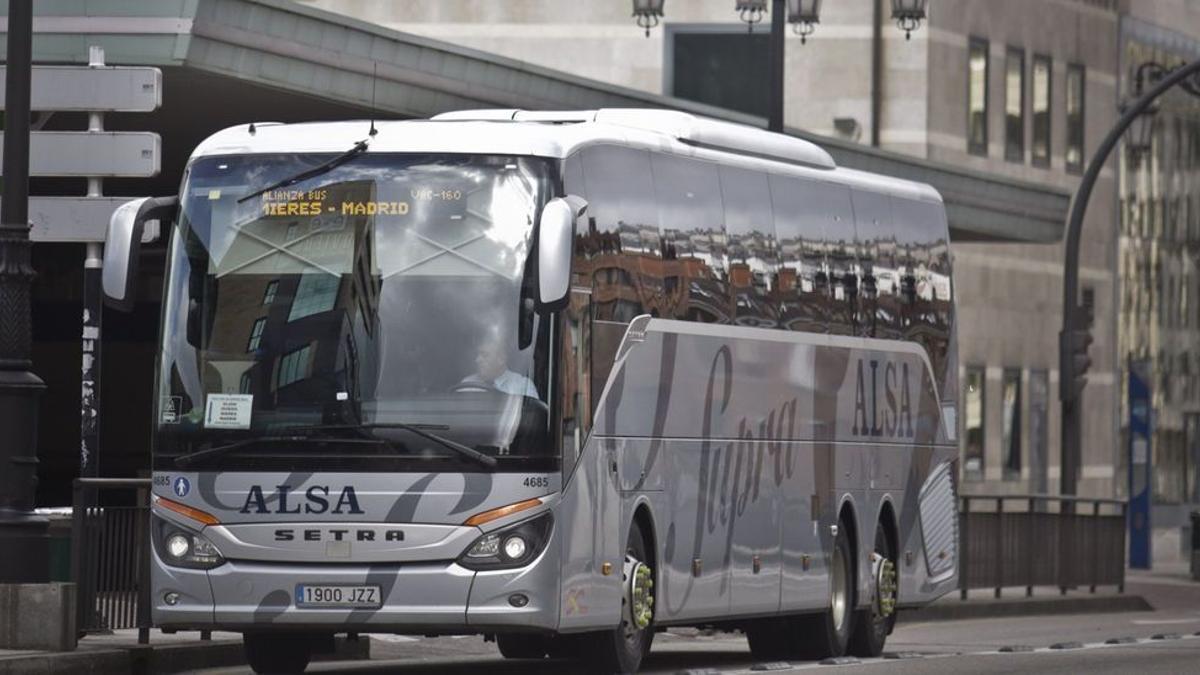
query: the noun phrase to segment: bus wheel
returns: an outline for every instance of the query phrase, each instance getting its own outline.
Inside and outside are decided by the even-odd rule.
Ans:
[[[541,659],[547,656],[550,646],[550,640],[541,635],[521,634],[497,634],[496,640],[500,653],[507,659]]]
[[[311,636],[300,634],[272,633],[248,633],[243,635],[244,651],[247,663],[256,674],[278,674],[303,673],[311,660],[313,640]]]
[[[614,673],[633,673],[637,671],[643,657],[649,652],[654,635],[653,618],[654,595],[653,584],[653,571],[647,563],[649,559],[647,543],[636,520],[631,527],[622,574],[622,607],[620,625],[613,630],[589,634],[585,638],[591,659],[589,665],[593,672],[609,674]]]
[[[898,585],[895,558],[886,535],[882,527],[877,527],[875,538],[874,551],[871,556],[871,582],[873,589],[873,600],[868,608],[855,612],[854,625],[850,646],[850,653],[856,656],[867,657],[875,657],[882,653],[886,637],[890,633],[896,617],[895,613]]]
[[[755,659],[768,661],[773,660],[785,660],[797,654],[795,648],[798,628],[795,617],[776,617],[765,619],[758,619],[747,624],[744,628],[752,655]]]
[[[794,633],[799,654],[802,658],[821,659],[845,655],[850,638],[855,588],[853,568],[853,554],[849,540],[848,528],[844,522],[839,522],[829,565],[830,595],[828,607],[819,613],[797,617],[798,629]]]

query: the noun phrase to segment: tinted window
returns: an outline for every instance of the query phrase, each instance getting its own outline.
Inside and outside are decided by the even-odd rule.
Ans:
[[[646,311],[644,300],[647,293],[640,284],[639,269],[642,259],[660,259],[660,246],[657,209],[653,192],[649,153],[606,145],[587,149],[583,154],[583,171],[588,201],[588,232],[580,242],[586,262],[583,272],[590,273],[593,292],[592,302],[595,320],[625,322]]]
[[[841,276],[834,277],[831,255],[838,240],[853,242],[853,225],[849,190],[841,186],[791,177],[772,175],[770,181],[775,226],[779,252],[779,284],[781,324],[792,331],[827,332],[834,324],[834,332],[849,333],[850,318],[846,310]],[[841,266],[845,267],[845,250],[841,250]]]
[[[900,278],[896,237],[892,214],[890,196],[854,190],[852,198],[854,211],[859,271],[858,334],[866,337],[893,338],[903,337],[899,316],[900,306],[898,293]]]
[[[717,164],[666,155],[655,155],[652,160],[655,191],[662,230],[662,244],[665,256],[670,263],[659,273],[664,289],[670,286],[670,306],[664,306],[663,316],[706,322],[729,323],[733,320],[735,304],[729,281],[729,265],[720,182]]]
[[[1066,86],[1066,143],[1065,160],[1067,170],[1077,172],[1082,170],[1084,147],[1084,122],[1085,70],[1083,65],[1071,64],[1067,67]]]
[[[946,382],[953,304],[949,244],[945,237],[946,227],[941,207],[935,203],[892,198],[892,203],[898,260],[897,265],[902,271],[899,277],[898,313],[900,320],[897,330],[900,336],[920,344],[925,348],[932,365],[936,382]]]
[[[725,167],[720,170],[721,188],[725,218],[730,289],[734,296],[734,321],[741,325],[771,327],[778,325],[778,314],[774,300],[778,286],[775,233],[772,218],[771,195],[766,174],[747,170]]]

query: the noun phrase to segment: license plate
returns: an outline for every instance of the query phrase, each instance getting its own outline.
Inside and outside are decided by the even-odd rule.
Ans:
[[[381,606],[381,596],[380,585],[313,585],[301,584],[296,587],[296,604],[300,607],[366,608],[377,608]]]

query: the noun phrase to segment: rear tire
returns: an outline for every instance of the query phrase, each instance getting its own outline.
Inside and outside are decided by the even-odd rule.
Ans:
[[[620,625],[612,630],[578,636],[587,662],[583,666],[592,673],[607,675],[614,673],[636,673],[643,658],[650,650],[655,631],[652,616],[649,623],[640,629],[633,623],[627,590],[632,580],[627,578],[623,567],[622,586],[622,605]],[[648,545],[636,520],[631,526],[626,552],[627,558],[645,565],[649,565]],[[654,593],[651,585],[649,595],[652,608]]]
[[[854,594],[853,556],[846,524],[840,522],[830,562],[830,606],[818,613],[788,616],[757,620],[747,625],[745,629],[752,655],[757,659],[776,660],[817,660],[844,655],[851,637]]]
[[[551,640],[541,635],[523,634],[501,634],[496,636],[497,645],[502,656],[507,659],[542,659],[546,657],[550,649]]]
[[[780,617],[758,620],[746,625],[744,630],[746,634],[752,656],[758,660],[784,660],[797,656],[796,641],[798,628],[796,624],[797,617]]]
[[[256,674],[282,674],[303,673],[311,660],[313,637],[303,634],[271,633],[248,633],[243,635],[244,651],[247,663]]]
[[[854,625],[848,653],[862,657],[876,657],[882,653],[886,640],[892,629],[896,618],[894,607],[896,597],[895,580],[895,556],[885,532],[881,526],[877,526],[875,538],[874,552],[892,565],[892,588],[881,589],[878,576],[873,567],[871,577],[871,583],[874,588],[872,600],[868,608],[855,612]],[[893,609],[886,616],[882,613],[878,596],[882,593],[888,594]]]

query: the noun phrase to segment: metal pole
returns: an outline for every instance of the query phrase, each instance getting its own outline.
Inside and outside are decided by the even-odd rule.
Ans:
[[[785,0],[773,0],[771,11],[771,30],[769,40],[769,62],[768,66],[769,88],[769,106],[768,130],[775,132],[782,133],[784,129],[784,32],[786,24],[786,13]]]
[[[0,431],[0,534],[0,583],[37,583],[49,581],[47,521],[33,513],[37,476],[37,419],[39,396],[46,386],[31,370],[31,284],[34,275],[29,237],[28,202],[32,49],[32,0],[10,0],[8,7],[7,64],[3,162],[3,198],[0,202]]]
[[[89,241],[86,246],[83,280],[83,298],[81,344],[80,477],[90,478],[99,476],[102,297],[101,281],[103,254],[103,244]],[[87,197],[101,197],[103,193],[103,182],[101,177],[87,177]],[[105,67],[103,47],[91,46],[89,52],[89,68]],[[90,112],[88,118],[88,131],[92,133],[102,132],[104,128],[104,117],[102,112]]]
[[[1063,293],[1063,317],[1060,345],[1065,344],[1065,336],[1077,325],[1080,312],[1078,287],[1079,247],[1084,215],[1094,185],[1105,162],[1129,126],[1162,94],[1184,80],[1200,72],[1200,58],[1171,72],[1152,89],[1134,102],[1123,114],[1101,143],[1088,165],[1072,202],[1066,233]],[[1060,489],[1061,495],[1076,495],[1077,475],[1081,459],[1081,434],[1082,428],[1081,401],[1075,397],[1073,368],[1070,364],[1070,355],[1060,347],[1060,394],[1062,422]]]
[[[871,146],[880,147],[880,137],[882,98],[882,90],[883,46],[882,32],[883,0],[875,0],[873,15],[871,90]]]

